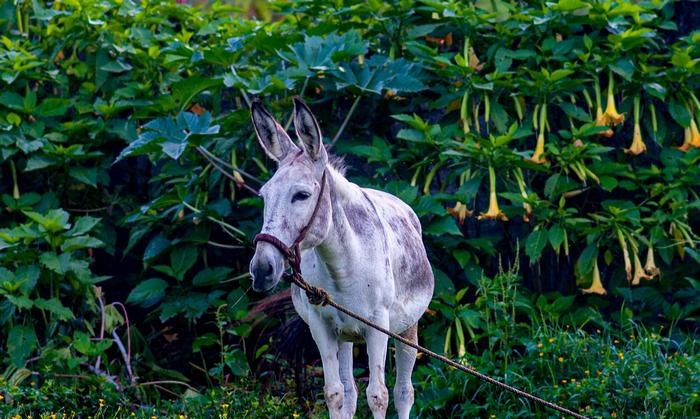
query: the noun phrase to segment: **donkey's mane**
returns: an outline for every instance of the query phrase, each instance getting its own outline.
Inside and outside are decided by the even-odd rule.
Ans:
[[[335,155],[328,153],[328,164],[335,170],[343,176],[345,176],[347,167],[344,161],[343,157]]]

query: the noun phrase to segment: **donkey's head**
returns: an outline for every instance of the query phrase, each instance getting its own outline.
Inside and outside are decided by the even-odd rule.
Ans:
[[[300,99],[294,98],[294,124],[300,147],[294,144],[285,131],[258,100],[253,103],[251,109],[253,124],[259,141],[266,154],[278,163],[277,171],[271,179],[261,188],[260,193],[264,201],[264,220],[261,232],[275,237],[290,247],[302,235],[302,231],[307,229],[300,244],[301,248],[309,248],[320,244],[327,234],[330,226],[330,202],[328,188],[322,188],[322,182],[329,181],[324,175],[328,161],[328,157],[322,142],[321,131],[309,108]],[[256,251],[250,263],[250,272],[253,278],[253,288],[257,291],[267,291],[278,283],[285,269],[286,260],[280,250],[266,241],[259,241],[256,246]]]

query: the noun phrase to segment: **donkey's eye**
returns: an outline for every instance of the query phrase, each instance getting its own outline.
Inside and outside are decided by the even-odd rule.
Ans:
[[[308,199],[310,196],[310,194],[306,192],[298,192],[296,193],[295,193],[292,199],[292,203],[296,202],[297,201],[302,201]]]

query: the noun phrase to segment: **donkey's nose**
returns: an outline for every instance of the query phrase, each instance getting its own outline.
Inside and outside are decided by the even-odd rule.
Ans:
[[[263,282],[268,282],[270,278],[274,272],[274,268],[271,262],[262,262],[257,264],[257,265],[254,269],[253,275],[255,280]]]
[[[283,270],[282,261],[274,257],[269,250],[264,248],[255,254],[250,265],[250,272],[253,278],[253,282],[252,286],[255,291],[262,292],[268,291],[276,285],[280,278],[280,274]]]

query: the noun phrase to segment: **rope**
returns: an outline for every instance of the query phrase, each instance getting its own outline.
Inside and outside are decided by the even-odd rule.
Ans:
[[[459,370],[469,374],[481,380],[546,407],[560,412],[578,419],[590,419],[589,417],[582,415],[552,402],[548,401],[499,381],[464,365],[458,363],[451,359],[432,351],[405,338],[400,335],[380,326],[360,315],[333,301],[328,292],[321,288],[310,285],[304,279],[299,272],[295,272],[285,277],[305,291],[310,302],[315,305],[330,306],[347,315],[419,351],[432,358],[447,364]]]

